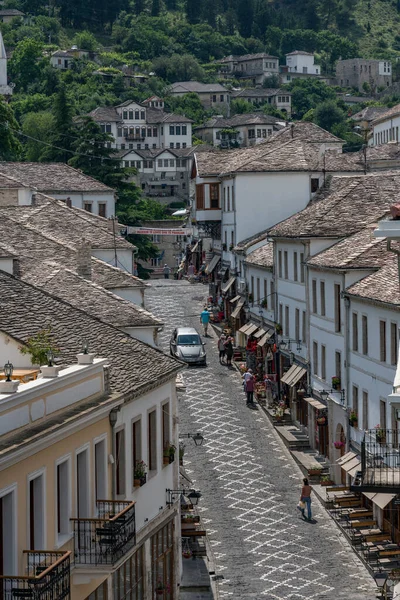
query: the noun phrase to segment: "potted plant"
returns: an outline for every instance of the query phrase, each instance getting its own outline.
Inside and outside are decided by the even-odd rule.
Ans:
[[[345,445],[346,444],[342,441],[335,441],[333,444],[336,449],[340,449],[344,447]]]
[[[332,484],[334,483],[331,479],[329,475],[324,475],[321,477],[320,484],[322,486],[334,485]]]
[[[338,390],[340,389],[341,381],[340,377],[335,376],[333,377],[332,378],[332,388],[336,390]]]
[[[275,326],[275,330],[278,335],[281,335],[283,330],[282,327],[283,326],[279,323],[278,322]]]
[[[358,423],[358,416],[356,412],[355,411],[351,411],[350,413],[349,420],[350,426],[355,427],[357,427]]]
[[[183,465],[183,459],[185,450],[185,446],[182,444],[180,444],[179,447],[179,463],[182,467]]]
[[[159,595],[164,595],[164,592],[170,593],[171,592],[171,588],[169,584],[170,583],[165,583],[159,578],[156,584],[156,594]]]
[[[48,357],[51,353],[53,357],[61,351],[55,345],[52,339],[51,329],[42,329],[36,334],[28,338],[28,339],[25,345],[19,348],[21,354],[30,356],[32,365],[48,365]]]
[[[229,246],[229,250],[232,251],[234,247],[234,244],[231,243]]]
[[[182,553],[183,557],[187,559],[190,559],[191,558],[193,554],[191,550],[190,549],[188,550],[184,550]]]
[[[312,464],[308,470],[308,472],[309,476],[316,475],[321,475],[322,470],[322,466],[316,463],[314,464]]]
[[[261,307],[267,309],[268,307],[268,302],[266,298],[264,298],[261,302]]]
[[[316,421],[319,426],[325,426],[327,423],[327,419],[325,415],[320,415],[322,416],[317,417]]]
[[[165,446],[164,450],[163,459],[164,465],[171,464],[174,460],[176,450],[175,446],[169,443],[168,442]]]
[[[146,470],[147,466],[145,462],[141,460],[136,462],[136,465],[134,469],[134,487],[139,487],[143,486],[146,482],[146,479],[147,475]]]
[[[225,251],[227,250],[227,244],[223,243],[222,246],[222,250]]]
[[[376,434],[376,439],[379,444],[381,444],[385,443],[385,437],[386,439],[385,430],[381,428],[379,424],[375,426]]]
[[[284,418],[285,410],[286,408],[285,403],[281,402],[275,410],[274,416],[278,422],[282,422]]]

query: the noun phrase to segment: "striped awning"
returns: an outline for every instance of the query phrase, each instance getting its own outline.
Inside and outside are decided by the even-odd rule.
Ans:
[[[232,286],[236,279],[236,277],[231,277],[225,285],[221,288],[221,292],[224,293],[226,293],[230,288]]]
[[[241,297],[242,296],[238,295],[228,301],[232,304],[233,304],[238,301]]]
[[[281,383],[284,383],[290,387],[294,386],[304,375],[308,371],[302,367],[294,363],[289,370],[285,373],[281,379]]]
[[[205,270],[205,273],[208,274],[212,273],[212,272],[220,260],[221,257],[217,255],[215,255],[207,266]]]
[[[193,247],[192,249],[191,247],[191,252],[193,253],[197,251],[198,251],[199,242],[196,242],[194,246]]]
[[[319,410],[323,410],[327,408],[326,406],[317,400],[312,398],[304,398],[305,402],[309,403],[312,406],[316,409]]]
[[[258,326],[254,324],[251,324],[251,325],[247,330],[245,334],[246,336],[250,336],[250,335],[254,334],[255,330],[256,332],[258,328]]]
[[[244,305],[244,300],[239,302],[238,303],[231,315],[232,318],[238,318],[242,309]]]
[[[390,503],[392,499],[396,497],[396,494],[377,493],[372,499],[372,502],[378,506],[379,508],[383,509]]]
[[[265,335],[266,331],[262,328],[260,328],[254,335],[255,338],[258,339],[262,338]]]
[[[246,334],[247,330],[252,326],[252,323],[246,323],[246,324],[242,326],[239,330],[240,333]]]
[[[341,466],[342,469],[347,472],[353,471],[353,469],[356,469],[357,471],[357,467],[361,464],[359,459],[356,457],[352,459],[348,461],[347,461],[343,464]]]

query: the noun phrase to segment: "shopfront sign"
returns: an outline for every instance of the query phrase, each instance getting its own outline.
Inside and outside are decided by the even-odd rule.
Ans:
[[[183,228],[170,229],[158,228],[152,228],[138,227],[128,226],[126,229],[126,233],[129,235],[133,234],[148,235],[153,235],[176,236],[187,236],[192,235],[194,229],[190,228],[181,229]]]

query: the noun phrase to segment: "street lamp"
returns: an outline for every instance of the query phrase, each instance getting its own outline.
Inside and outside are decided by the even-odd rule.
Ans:
[[[14,369],[13,364],[8,361],[4,366],[4,372],[6,377],[5,381],[7,382],[11,382],[12,381],[11,377]]]
[[[180,434],[179,437],[182,438],[190,438],[194,441],[196,446],[201,446],[204,440],[204,438],[200,432],[198,432],[194,434],[190,433]]]
[[[288,348],[288,350],[291,350],[291,346],[292,344],[296,344],[296,348],[299,353],[302,349],[302,343],[300,339],[295,339],[288,338],[280,340],[279,344],[279,348],[282,350]]]
[[[340,390],[330,389],[331,390],[327,390],[323,389],[325,390],[321,390],[318,392],[322,400],[326,401],[329,395],[332,394],[340,394],[341,398],[341,403],[345,403],[345,391],[344,389]]]
[[[47,360],[49,368],[54,366],[54,354],[52,350],[50,348],[47,353]]]
[[[167,499],[166,503],[169,507],[174,503],[174,499],[178,496],[186,496],[190,500],[192,505],[197,505],[199,500],[202,496],[201,492],[193,489],[185,490],[187,489],[174,490],[167,488],[166,491],[167,495]]]
[[[388,576],[386,572],[385,572],[380,571],[373,574],[373,577],[376,583],[378,588],[381,590],[384,599],[387,600],[387,585]]]

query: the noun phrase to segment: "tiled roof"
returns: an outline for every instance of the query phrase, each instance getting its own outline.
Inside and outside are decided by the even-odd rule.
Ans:
[[[397,259],[396,255],[388,252],[386,263],[383,267],[376,272],[369,275],[358,282],[347,288],[346,293],[352,296],[381,303],[393,304],[399,306],[400,304],[400,290],[399,285]]]
[[[379,268],[387,261],[387,247],[385,239],[374,237],[373,232],[376,226],[372,225],[340,241],[329,248],[308,259],[307,264],[312,267],[348,269]]]
[[[122,117],[118,113],[114,107],[98,107],[88,114],[94,121],[99,122],[122,122]]]
[[[374,125],[378,123],[386,120],[392,117],[400,115],[400,104],[398,104],[387,110],[382,114],[381,114],[374,119],[372,124]]]
[[[108,359],[110,367],[110,387],[112,392],[139,395],[154,386],[172,378],[182,365],[171,357],[156,349],[134,339],[117,329],[55,297],[4,272],[0,272],[0,330],[23,343],[44,328],[50,328],[56,346],[60,349],[59,359],[65,364],[76,364],[76,355],[81,349],[83,341],[87,342],[90,350],[97,356]]]
[[[205,122],[204,124],[196,127],[195,130],[207,128],[234,127],[244,125],[254,125],[275,124],[283,120],[272,116],[261,113],[247,113],[236,115],[230,118],[217,117],[213,117]]]
[[[147,286],[141,279],[119,268],[110,265],[98,259],[92,258],[92,281],[96,283],[104,288],[109,290],[136,287],[143,288]]]
[[[273,243],[268,241],[265,245],[253,251],[246,256],[245,262],[252,265],[272,269],[273,265]]]
[[[74,58],[74,55],[68,51],[64,50],[59,50],[55,52],[50,56],[55,57],[70,58]]]
[[[178,88],[183,88],[186,92],[207,93],[211,93],[226,92],[228,91],[225,87],[220,84],[216,83],[205,84],[200,82],[194,81],[185,81],[183,82],[178,82],[174,83],[170,86],[170,90],[173,94]]]
[[[365,160],[363,152],[353,152],[341,153],[328,149],[322,157],[318,159],[318,165],[316,164],[316,170],[324,170],[327,172],[340,172],[344,173],[349,172],[364,172],[365,168]]]
[[[27,188],[29,187],[12,177],[4,175],[5,174],[0,173],[0,189],[16,189]]]
[[[322,237],[340,238],[351,235],[363,229],[370,224],[375,222],[389,212],[390,206],[397,200],[400,181],[400,173],[394,172],[368,174],[363,176],[333,177],[330,190],[321,190],[321,196],[309,203],[306,208],[271,228],[269,235],[273,237],[303,238]]]
[[[84,174],[80,171],[62,163],[0,162],[0,173],[12,177],[28,186],[33,187],[42,192],[72,192],[76,191],[83,192],[105,192],[109,193],[115,191],[93,178]]]
[[[365,121],[369,122],[372,121],[379,116],[387,111],[387,107],[378,107],[368,106],[357,113],[351,116],[351,120],[359,122],[360,121]]]
[[[35,206],[0,207],[0,214],[39,232],[54,240],[75,248],[80,245],[83,239],[90,243],[94,249],[105,249],[124,248],[133,251],[135,247],[118,234],[114,236],[110,230],[108,220],[78,208],[71,208],[61,201],[48,199],[48,202]]]
[[[147,311],[132,303],[106,290],[99,285],[83,278],[68,269],[58,268],[52,268],[43,281],[41,287],[51,294],[68,302],[73,306],[116,327],[132,327],[161,326],[162,322]]]
[[[169,123],[171,124],[176,123],[192,123],[193,121],[186,116],[173,113],[167,113],[160,109],[155,108],[147,108],[146,123],[150,124]]]
[[[368,146],[366,150],[367,160],[369,162],[382,161],[400,160],[400,144],[393,142],[388,143],[377,146]]]
[[[144,159],[154,159],[161,154],[166,152],[178,158],[187,158],[192,156],[196,153],[201,152],[207,152],[213,149],[212,145],[206,144],[200,144],[195,146],[184,148],[168,148],[146,149],[128,149],[120,150],[117,154],[117,156],[122,158],[126,156],[131,153],[133,153],[140,156]]]
[[[301,51],[296,50],[286,54],[286,56],[299,55],[315,56],[313,55],[315,54],[309,52]]]
[[[26,14],[17,9],[9,8],[8,9],[4,9],[0,10],[0,17],[3,16],[23,16]]]
[[[232,92],[232,98],[243,97],[263,97],[267,98],[272,96],[281,95],[290,96],[293,94],[286,90],[279,89],[273,88],[247,88],[249,89],[244,89]]]
[[[233,251],[240,254],[252,246],[259,242],[266,240],[268,236],[269,229],[262,231],[257,233],[241,241],[234,247]]]
[[[237,62],[267,58],[277,59],[279,57],[263,53],[254,53],[256,54],[236,55],[230,55],[219,60],[218,60],[214,62],[222,63],[234,61]]]

